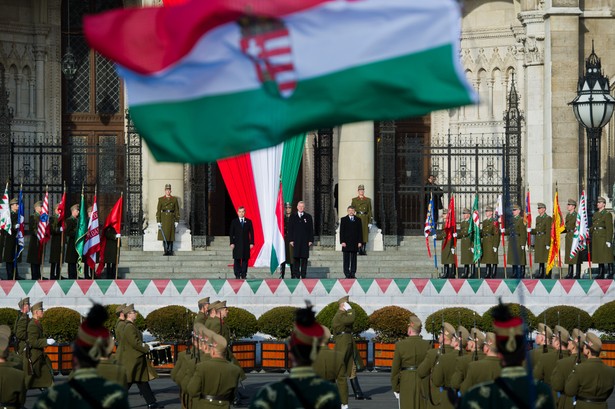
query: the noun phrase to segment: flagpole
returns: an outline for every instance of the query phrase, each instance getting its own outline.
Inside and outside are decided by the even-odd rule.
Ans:
[[[64,244],[65,246],[64,239],[65,239],[64,234],[64,230],[63,226],[66,214],[66,203],[64,203],[62,211],[62,219],[60,227],[61,231],[61,241],[59,267],[58,279],[61,279],[62,270],[64,259]],[[63,181],[63,190],[62,201],[65,197],[66,188],[65,185],[65,181]]]
[[[93,263],[94,265],[91,272],[91,280],[94,281],[96,272],[96,262],[98,253],[94,253]],[[95,184],[95,191],[94,196],[95,200],[96,200],[97,196],[97,184]],[[94,208],[92,211],[92,215],[90,216],[90,220],[88,220],[88,231],[89,229],[89,222],[94,215]],[[96,201],[95,201],[93,205],[97,205]],[[97,206],[96,207],[96,211],[98,211]],[[100,230],[99,232],[99,238],[100,236]],[[86,232],[86,236],[87,238],[87,234]],[[86,259],[86,263],[87,265],[87,261]]]
[[[118,279],[119,263],[120,245],[121,237],[117,239],[116,247],[116,254],[115,273],[115,277],[116,281]],[[123,208],[121,213],[120,211],[120,231],[121,229],[121,219],[123,215]],[[122,200],[122,209],[123,207],[123,192],[122,190],[120,200]],[[121,235],[121,231],[116,233]]]

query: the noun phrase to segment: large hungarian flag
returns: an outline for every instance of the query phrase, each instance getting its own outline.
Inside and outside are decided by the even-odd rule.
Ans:
[[[83,254],[86,263],[93,271],[96,267],[96,258],[97,254],[100,250],[100,236],[98,215],[97,206],[97,199],[95,194],[93,201],[92,212],[89,219],[83,249]]]
[[[120,76],[125,80],[131,117],[158,161],[205,162],[275,145],[288,138],[306,131],[357,121],[394,119],[421,116],[429,112],[473,103],[477,98],[466,80],[459,61],[460,5],[454,0],[209,0],[189,2],[171,7],[135,8],[112,11],[84,18],[84,33],[91,47],[118,64]]]
[[[555,265],[556,258],[557,258],[559,266],[561,266],[560,250],[561,246],[561,235],[565,230],[565,225],[559,204],[557,188],[556,190],[554,200],[554,205],[551,229],[551,238],[548,259],[546,270],[547,275],[552,270]]]

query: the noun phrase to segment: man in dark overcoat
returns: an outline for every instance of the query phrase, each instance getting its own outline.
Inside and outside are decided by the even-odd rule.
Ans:
[[[60,204],[57,204],[54,208],[54,213],[51,217],[50,224],[50,236],[51,234],[49,258],[50,266],[50,280],[60,280],[60,270],[62,254],[62,244],[63,239],[62,234],[62,224],[59,220],[59,208]]]
[[[301,200],[297,205],[297,213],[291,216],[289,226],[290,243],[293,248],[293,263],[291,271],[292,278],[306,278],[307,272],[307,264],[309,256],[309,250],[313,243],[314,239],[314,229],[312,216],[305,211],[305,203]]]
[[[363,245],[362,220],[355,216],[355,208],[352,206],[348,206],[347,211],[348,215],[341,218],[340,227],[340,243],[342,247],[343,259],[343,271],[346,278],[355,278],[357,266],[357,253]]]
[[[237,210],[238,217],[232,220],[229,231],[230,245],[233,254],[234,264],[234,272],[235,278],[246,279],[247,275],[248,264],[250,256],[250,252],[254,245],[254,233],[252,221],[245,217],[245,208],[241,205]]]

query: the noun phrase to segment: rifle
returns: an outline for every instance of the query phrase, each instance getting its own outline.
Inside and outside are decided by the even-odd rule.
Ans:
[[[475,344],[474,347],[473,360],[476,361],[478,360],[478,346],[477,348],[478,343],[478,339],[477,334],[478,330],[476,326],[476,312],[473,313],[474,319],[474,324],[473,322],[474,332],[474,336],[473,336]]]
[[[27,374],[31,377],[34,373],[33,363],[31,357],[31,347],[28,341],[26,341],[25,344],[24,352],[28,362]]]
[[[576,360],[575,365],[579,365],[577,364],[581,363],[581,344],[580,316],[580,312],[578,315],[578,331],[577,342],[577,356]]]
[[[460,357],[463,356],[463,337],[462,332],[463,331],[459,330],[459,352],[458,354]],[[458,310],[458,327],[461,327],[461,324],[460,313]]]
[[[561,329],[558,329],[559,350],[558,359],[562,359],[562,344],[561,333]],[[559,310],[557,311],[558,317],[558,328],[560,325],[560,312]]]
[[[548,352],[547,339],[547,329],[546,318],[546,314],[547,313],[543,314],[544,332],[543,352],[543,353],[547,353]]]

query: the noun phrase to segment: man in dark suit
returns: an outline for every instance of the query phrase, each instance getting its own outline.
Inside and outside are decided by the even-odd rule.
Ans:
[[[230,242],[230,246],[233,251],[234,269],[235,278],[246,279],[247,275],[248,262],[250,257],[250,251],[254,245],[254,232],[251,220],[245,217],[245,208],[241,205],[237,211],[238,218],[232,221],[229,232]]]
[[[305,203],[301,200],[297,205],[297,213],[291,216],[289,226],[290,245],[293,247],[293,263],[291,273],[291,278],[306,278],[307,272],[307,263],[309,256],[309,249],[312,245],[314,240],[314,235],[313,220],[311,215],[304,211],[305,207]]]
[[[340,227],[340,242],[342,247],[343,259],[343,271],[346,278],[355,278],[357,263],[357,253],[362,246],[362,220],[355,216],[355,208],[352,206],[348,206],[347,211],[347,216],[341,218]]]

